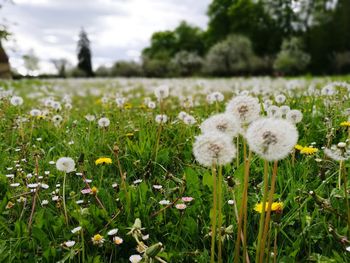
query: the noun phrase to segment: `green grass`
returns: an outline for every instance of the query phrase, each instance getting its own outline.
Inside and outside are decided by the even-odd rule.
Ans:
[[[0,262],[113,262],[129,262],[130,255],[139,254],[136,250],[137,244],[132,235],[127,235],[137,218],[141,219],[144,235],[149,234],[149,240],[142,241],[148,246],[161,242],[165,248],[157,255],[167,262],[210,262],[210,212],[212,204],[212,188],[211,171],[199,165],[192,156],[192,145],[196,135],[200,134],[199,123],[216,112],[216,106],[206,104],[206,92],[197,86],[197,80],[174,80],[169,82],[178,91],[165,100],[165,111],[169,119],[160,132],[159,147],[156,161],[155,154],[159,125],[154,121],[160,107],[152,110],[142,106],[144,97],[150,97],[154,102],[153,88],[163,81],[157,80],[109,80],[41,82],[37,80],[0,82],[5,89],[14,89],[14,94],[24,97],[24,104],[19,107],[11,106],[8,97],[0,100]],[[269,94],[257,95],[260,99],[282,93],[287,96],[286,106],[303,111],[303,121],[297,125],[299,133],[299,144],[308,145],[314,142],[319,151],[315,155],[307,156],[296,153],[294,166],[290,156],[279,162],[275,199],[284,202],[283,214],[273,214],[272,234],[276,229],[278,247],[277,262],[350,262],[350,253],[344,249],[350,246],[347,232],[345,199],[343,190],[337,189],[339,164],[325,157],[322,148],[330,139],[332,144],[348,139],[347,128],[339,126],[341,122],[347,120],[344,110],[350,107],[349,92],[340,88],[336,95],[329,97],[306,93],[307,88],[313,83],[318,91],[329,82],[329,78],[313,78],[308,76],[296,85],[297,89],[288,93],[284,83],[289,80],[243,79],[207,80],[213,91],[223,91],[226,100],[218,105],[219,112],[224,112],[226,101],[232,97],[233,87],[237,83],[241,90],[254,88],[259,83],[268,83]],[[227,234],[223,247],[224,262],[233,262],[234,247],[237,226],[233,206],[227,204],[235,191],[238,202],[243,179],[243,164],[237,167],[235,162],[222,168],[224,179],[232,175],[236,183],[233,189],[225,182],[223,186],[223,223],[225,227],[233,226],[233,231]],[[260,216],[254,210],[254,205],[262,199],[263,160],[253,154],[248,193],[248,218],[247,241],[250,258],[253,263]],[[54,164],[48,163],[64,156],[71,157],[76,161],[76,171],[84,174],[98,190],[97,196],[105,210],[100,205],[94,195],[80,193],[86,187],[81,177],[74,172],[67,175],[66,199],[69,222],[65,224],[62,202],[63,173],[58,171]],[[29,111],[34,108],[45,109],[40,99],[51,97],[62,103],[62,110],[58,112],[48,108],[48,116],[41,120],[28,116]],[[39,189],[32,226],[28,224],[32,208],[34,193],[29,193],[27,184],[37,182],[35,175],[36,168],[49,189]],[[171,202],[186,195],[195,198],[182,213],[173,206],[161,211],[165,207],[158,202],[165,199]],[[96,121],[90,123],[84,118],[88,114],[110,118],[111,124],[107,129],[99,128]],[[185,110],[196,118],[197,124],[189,127],[175,118],[181,110]],[[178,95],[192,95],[196,105],[189,109],[182,108]],[[117,92],[122,94],[133,107],[118,109],[114,101]],[[113,228],[119,228],[117,235],[123,239],[123,244],[115,245],[106,233]],[[118,158],[126,178],[127,191],[123,188],[116,155],[113,150],[116,145],[119,149]],[[106,240],[102,246],[93,245],[91,238],[99,232]],[[109,157],[114,162],[110,165],[97,166],[94,161],[100,157]],[[61,99],[68,93],[72,100],[72,109],[67,111]],[[64,121],[56,127],[50,119],[56,114],[62,115]],[[330,202],[328,207],[324,207],[317,197],[310,195],[310,190]],[[19,116],[25,116],[29,120],[17,128],[15,119]],[[64,247],[63,243],[69,240],[77,242],[72,248]],[[82,226],[82,232],[74,234],[70,231],[77,226]],[[349,80],[349,76],[332,78],[332,81]],[[108,104],[100,103],[103,96],[110,97]],[[13,180],[6,178],[6,174],[16,174]],[[11,187],[9,183],[20,183],[19,187]],[[42,200],[50,201],[45,207],[41,205]],[[152,185],[162,185],[162,189],[156,190]],[[54,195],[60,196],[58,201],[51,201]],[[344,163],[348,172],[350,166],[349,162]],[[31,179],[26,178],[29,173],[34,174]],[[76,200],[84,200],[83,204],[77,204]],[[12,208],[6,208],[10,202],[14,204]],[[138,179],[143,181],[138,184],[132,183]],[[113,188],[113,183],[118,183],[118,189]],[[21,195],[27,199],[18,202]],[[100,91],[99,95],[93,95],[95,90]],[[319,113],[312,112],[314,105]]]

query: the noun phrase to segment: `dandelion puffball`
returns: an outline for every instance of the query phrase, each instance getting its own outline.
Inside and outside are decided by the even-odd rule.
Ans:
[[[206,133],[202,135],[197,136],[195,142],[193,146],[193,153],[197,161],[202,165],[208,167],[212,166],[214,164],[220,165],[224,165],[230,163],[236,154],[236,150],[234,145],[233,145],[231,137],[218,132],[209,132],[211,133]]]
[[[229,101],[226,107],[226,112],[230,114],[232,114],[237,118],[239,119],[242,124],[248,124],[253,121],[259,118],[261,107],[259,103],[258,99],[250,96],[242,95],[244,96],[238,96],[234,98]]]
[[[169,95],[169,90],[168,86],[164,85],[157,87],[154,92],[156,97],[157,97],[158,100],[161,100],[167,98]]]
[[[110,120],[108,118],[104,117],[102,119],[101,117],[98,121],[98,123],[99,127],[104,128],[109,126],[110,124]]]
[[[23,98],[18,96],[14,96],[10,99],[10,103],[14,106],[19,106],[23,104]]]
[[[286,119],[292,123],[296,124],[297,123],[301,122],[302,118],[303,118],[303,114],[298,110],[293,110],[289,111],[286,115]]]
[[[225,113],[220,113],[222,114],[217,114],[210,117],[203,122],[200,127],[202,133],[215,132],[217,132],[225,134],[232,137],[236,136],[239,132],[240,128],[240,124],[239,121],[234,115]]]
[[[73,159],[69,157],[63,157],[59,159],[58,159],[56,163],[56,166],[57,170],[62,171],[66,173],[69,173],[75,170],[75,163]]]
[[[156,116],[155,121],[160,124],[162,124],[166,123],[168,119],[167,115],[161,114],[160,114]]]
[[[267,118],[263,118],[253,122],[247,129],[246,138],[248,143],[251,150],[259,155],[263,158],[269,161],[275,160],[279,160],[285,158],[289,154],[296,144],[298,139],[298,132],[295,126],[286,120],[280,119]]]

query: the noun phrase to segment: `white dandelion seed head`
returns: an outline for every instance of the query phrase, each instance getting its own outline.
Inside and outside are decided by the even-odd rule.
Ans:
[[[108,127],[110,124],[110,120],[108,118],[104,117],[102,119],[101,117],[98,121],[98,126],[102,128]]]
[[[117,97],[119,98],[115,98],[117,99],[115,100],[117,105],[119,108],[123,107],[126,101],[127,100],[123,97]]]
[[[229,101],[226,107],[226,112],[233,115],[240,120],[241,124],[248,124],[253,121],[259,118],[261,107],[258,99],[250,96],[239,96],[235,97]]]
[[[160,114],[156,116],[155,120],[157,123],[162,124],[166,123],[168,119],[167,115],[163,114]]]
[[[52,122],[55,124],[60,124],[61,123],[63,119],[61,115],[54,115],[52,118]]]
[[[296,124],[300,122],[301,122],[301,121],[303,117],[303,113],[302,115],[301,111],[297,110],[290,110],[286,115],[286,119],[290,122],[294,124]]]
[[[10,103],[14,106],[19,106],[23,104],[23,98],[19,96],[14,96],[10,99]]]
[[[286,100],[286,96],[282,94],[277,95],[275,97],[275,101],[277,104],[281,104],[285,102]]]
[[[62,157],[57,160],[56,165],[57,170],[62,171],[66,173],[69,173],[75,170],[75,163],[73,159],[69,157]]]
[[[345,161],[349,159],[350,159],[350,150],[345,144],[345,148],[343,144],[344,143],[337,144],[339,145],[333,145],[329,148],[325,148],[324,151],[325,155],[332,159],[336,161]]]
[[[89,114],[88,113],[85,117],[86,120],[90,122],[94,121],[96,118],[94,115]]]
[[[235,147],[232,142],[232,139],[228,136],[218,132],[210,132],[197,136],[195,142],[193,146],[193,153],[198,163],[206,167],[210,167],[214,164],[220,165],[224,165],[230,163],[235,156],[236,155],[236,151]]]
[[[154,93],[158,100],[162,100],[168,97],[169,95],[169,87],[165,85],[161,85],[163,86],[160,86],[156,88],[155,87]]]
[[[196,123],[196,119],[191,115],[187,115],[183,120],[183,122],[187,125],[194,125]]]
[[[183,121],[184,119],[188,114],[186,112],[182,111],[178,114],[177,118]]]
[[[215,91],[217,92],[213,92],[207,96],[207,102],[210,104],[212,104],[216,102],[222,102],[224,100],[224,96],[221,92]]]
[[[64,106],[67,110],[71,110],[73,107],[71,103],[66,103]]]
[[[286,120],[280,119],[267,118],[263,118],[253,122],[247,129],[246,138],[248,143],[251,150],[259,155],[264,159],[270,161],[283,159],[289,154],[296,144],[298,139],[298,132],[295,126]]]
[[[152,101],[149,101],[147,105],[149,109],[155,109],[156,107],[156,103]]]
[[[290,107],[287,105],[282,105],[281,107],[280,105],[280,110],[283,116],[287,116],[285,115],[290,111]]]
[[[34,117],[39,116],[42,114],[41,110],[37,109],[33,109],[30,111],[30,115]]]
[[[239,121],[234,115],[226,113],[221,113],[212,116],[207,119],[201,124],[200,128],[203,134],[204,133],[213,132],[217,132],[225,134],[231,137],[233,137],[237,136],[240,130],[240,125]]]
[[[263,104],[265,112],[267,109],[268,108],[274,103],[270,100],[268,99],[267,99],[265,100],[264,100]]]
[[[335,88],[332,84],[329,84],[325,86],[321,89],[321,95],[328,96],[332,96],[336,94],[337,92]]]
[[[280,107],[273,105],[271,105],[271,106],[267,108],[266,113],[267,111],[267,116],[271,118],[275,118],[277,119],[282,117],[282,112],[280,108]]]
[[[52,108],[56,110],[56,111],[60,111],[62,108],[61,104],[58,102],[54,101],[52,104]]]

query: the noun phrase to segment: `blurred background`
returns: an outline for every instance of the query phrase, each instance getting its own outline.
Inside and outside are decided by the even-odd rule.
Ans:
[[[349,74],[350,70],[350,0],[179,0],[13,0],[0,0],[0,78],[39,77],[43,78],[90,77],[185,77],[198,76],[219,77],[265,75],[276,76]]]

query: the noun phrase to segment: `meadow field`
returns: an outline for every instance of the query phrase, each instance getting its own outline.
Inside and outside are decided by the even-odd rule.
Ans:
[[[194,79],[100,79],[0,81],[0,262],[200,262],[350,262],[350,175],[350,77],[314,78],[262,78]]]

